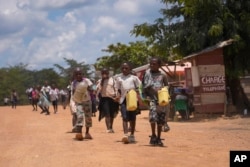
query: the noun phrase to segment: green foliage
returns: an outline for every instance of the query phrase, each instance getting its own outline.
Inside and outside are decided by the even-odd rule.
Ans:
[[[165,3],[166,7],[160,10],[162,17],[155,20],[155,24],[144,23],[140,25],[135,25],[133,30],[131,32],[136,36],[142,36],[146,38],[158,51],[166,51],[157,53],[164,54],[168,57],[172,55],[165,52],[183,56],[184,56],[202,49],[217,43],[223,39],[223,7],[220,0],[170,0],[164,0],[161,2]],[[155,31],[146,31],[149,29]]]
[[[95,66],[96,70],[99,70],[105,67],[106,68],[108,67],[116,73],[120,73],[120,67],[123,62],[130,62],[135,67],[143,65],[147,63],[148,62],[148,58],[153,55],[152,51],[149,49],[148,45],[144,42],[136,41],[138,42],[130,42],[129,45],[118,43],[116,45],[112,44],[110,45],[105,49],[102,51],[109,53],[109,55],[98,58],[97,61],[94,66]]]
[[[141,36],[146,38],[146,42],[151,46],[158,55],[165,56],[169,59],[174,59],[186,56],[194,52],[199,51],[222,41],[230,39],[234,39],[234,43],[225,53],[225,58],[227,74],[230,76],[241,75],[245,70],[250,71],[250,67],[248,65],[250,62],[250,58],[248,55],[250,49],[248,49],[250,44],[250,0],[179,0],[160,0],[166,7],[160,10],[162,17],[155,19],[155,23],[144,23],[139,25],[135,25],[131,33],[137,37]]]
[[[64,68],[59,65],[54,65],[59,68],[60,72],[59,74],[52,68],[43,69],[39,71],[33,71],[26,69],[28,65],[23,65],[22,63],[16,66],[5,68],[0,69],[0,100],[1,98],[0,106],[1,104],[2,106],[4,97],[9,97],[10,99],[11,92],[14,88],[16,90],[19,95],[19,104],[28,104],[28,99],[26,93],[26,89],[35,86],[39,85],[43,85],[46,80],[50,84],[55,83],[56,85],[59,89],[64,88],[66,88],[69,83],[69,81],[72,77],[73,71],[76,67],[82,67],[84,72],[88,78],[91,73],[89,73],[90,70],[89,65],[85,65],[84,63],[78,63],[74,60],[63,59],[69,64],[69,68]]]
[[[22,93],[27,89],[29,85],[29,81],[31,81],[31,72],[25,69],[25,66],[24,66],[21,65],[12,67],[8,68],[0,69],[1,77],[0,95],[2,102],[4,97],[9,97],[10,99],[11,92],[14,88],[21,96],[20,97],[20,103],[24,103],[27,102],[27,98],[23,98]]]

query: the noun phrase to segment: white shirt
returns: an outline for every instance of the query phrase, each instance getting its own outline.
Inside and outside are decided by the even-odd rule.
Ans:
[[[117,96],[117,90],[118,92],[117,85],[115,78],[111,77],[110,77],[106,79],[105,79],[103,83],[103,85],[101,85],[101,78],[97,83],[97,95],[100,92],[103,98],[104,97],[108,97],[113,98]]]
[[[51,89],[51,88],[48,84],[47,86],[43,86],[41,90],[45,92],[45,93],[49,93]]]
[[[71,85],[72,90],[73,98],[72,96],[73,100],[77,103],[81,103],[84,102],[89,101],[91,100],[88,89],[88,87],[92,86],[93,84],[88,78],[84,78],[81,82],[75,81],[72,82],[72,87]]]
[[[138,88],[141,83],[140,79],[137,76],[133,75],[130,74],[125,76],[125,75],[121,74],[123,75],[118,76],[117,79],[117,88],[121,90],[121,93],[120,104],[123,103],[124,99],[125,99],[126,95],[129,90]]]
[[[59,94],[62,96],[67,96],[68,94],[66,90],[62,89],[59,91]]]
[[[51,89],[49,93],[50,95],[50,100],[52,101],[56,101],[58,98],[59,90],[56,88],[52,89]]]

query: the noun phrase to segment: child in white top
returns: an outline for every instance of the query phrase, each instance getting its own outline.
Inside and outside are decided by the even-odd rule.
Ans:
[[[54,112],[54,114],[56,114],[58,110],[58,105],[59,91],[55,86],[55,84],[52,84],[52,86],[49,93],[50,97],[50,100],[53,106]]]
[[[131,74],[131,65],[128,63],[123,63],[121,66],[122,73],[121,75],[117,77],[117,84],[118,89],[120,92],[120,100],[122,117],[123,121],[123,125],[124,137],[122,138],[122,142],[126,143],[135,142],[134,131],[135,133],[136,117],[136,111],[128,111],[126,105],[126,94],[132,89],[137,90],[137,89],[141,83],[141,82],[137,76]],[[130,135],[128,135],[128,122],[130,123],[131,131]]]

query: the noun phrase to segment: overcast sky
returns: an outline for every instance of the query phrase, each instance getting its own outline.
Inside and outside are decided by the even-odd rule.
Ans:
[[[161,17],[159,10],[164,7],[160,0],[7,0],[0,0],[0,68],[18,65],[21,63],[28,64],[29,69],[39,70],[45,68],[53,68],[55,63],[67,67],[63,58],[72,59],[89,64],[95,63],[97,58],[104,56],[107,53],[100,51],[110,45],[118,42],[126,44],[138,40],[129,34],[135,24],[140,24],[146,22],[153,23],[155,19]]]

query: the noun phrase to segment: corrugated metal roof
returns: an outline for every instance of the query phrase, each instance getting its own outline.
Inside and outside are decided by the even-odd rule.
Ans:
[[[210,52],[219,48],[222,48],[231,44],[232,44],[233,40],[234,39],[230,39],[222,42],[219,42],[219,43],[213,46],[207,48],[199,52],[194,53],[190,55],[184,57],[183,60],[189,59],[201,54],[205,53]]]

